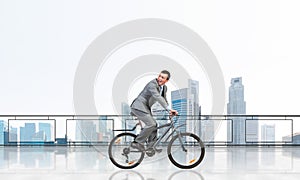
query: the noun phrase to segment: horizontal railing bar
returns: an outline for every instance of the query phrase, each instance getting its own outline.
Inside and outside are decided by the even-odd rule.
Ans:
[[[46,117],[50,116],[55,117],[92,117],[99,116],[116,117],[121,117],[125,116],[130,117],[133,115],[111,115],[113,114],[107,115],[71,115],[57,115],[51,114],[45,115],[47,114],[39,115],[35,114],[31,115],[28,114],[24,115],[19,114],[17,115],[0,115],[0,117]],[[182,118],[182,116],[187,117],[198,117],[196,116],[205,117],[300,117],[300,115],[264,115],[249,115],[251,114],[245,115],[247,114],[238,115],[234,114],[236,115],[180,115]]]

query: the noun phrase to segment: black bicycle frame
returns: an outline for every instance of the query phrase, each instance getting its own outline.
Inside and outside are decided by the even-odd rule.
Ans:
[[[171,129],[173,129],[166,139],[165,142],[167,142],[167,141],[174,133],[175,131],[178,134],[180,134],[180,131],[177,131],[178,128],[186,125],[187,124],[182,124],[178,126],[175,127],[174,124],[176,123],[171,119],[170,118],[171,122],[160,126],[155,129],[156,130],[166,127],[168,127],[164,132],[153,145],[152,148],[155,148],[167,134]],[[180,139],[181,141],[181,138]]]

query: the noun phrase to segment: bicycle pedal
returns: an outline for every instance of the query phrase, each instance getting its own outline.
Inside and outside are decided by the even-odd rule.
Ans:
[[[155,148],[154,150],[158,153],[161,153],[162,151],[162,149]]]
[[[137,149],[141,151],[145,151],[145,149],[143,145],[137,142],[132,142],[131,145],[132,148]]]

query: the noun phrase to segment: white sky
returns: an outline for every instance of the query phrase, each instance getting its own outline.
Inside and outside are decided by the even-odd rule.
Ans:
[[[216,56],[222,68],[226,85],[226,94],[232,77],[243,77],[243,83],[245,87],[245,98],[247,105],[247,114],[299,114],[300,98],[300,85],[298,84],[300,51],[300,1],[294,0],[259,0],[245,1],[241,0],[213,1],[184,1],[174,0],[160,1],[156,0],[150,1],[133,0],[129,1],[88,1],[34,0],[20,1],[2,0],[0,4],[0,80],[1,84],[0,93],[0,114],[74,114],[73,103],[73,81],[76,68],[83,53],[91,42],[104,31],[123,22],[143,18],[159,18],[172,20],[184,25],[198,33],[208,44]],[[209,114],[211,106],[211,93],[206,79],[200,79],[200,103],[205,114]],[[104,80],[98,79],[95,83],[95,103],[100,103],[100,97],[97,84]],[[139,81],[129,93],[130,99],[137,94],[137,84],[144,84]],[[108,85],[113,81],[113,77],[104,74],[105,80]],[[164,47],[170,49],[166,52],[172,57],[172,47]],[[106,64],[107,68],[112,68],[113,62]],[[101,114],[105,114],[106,109],[98,109]],[[123,53],[119,50],[112,59]],[[107,108],[107,115],[111,113],[111,108]],[[124,48],[135,48],[137,44]],[[153,52],[159,49],[146,49]],[[128,53],[127,59],[133,54]]]

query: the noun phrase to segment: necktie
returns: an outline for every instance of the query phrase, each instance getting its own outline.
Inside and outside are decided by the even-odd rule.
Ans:
[[[163,86],[160,86],[160,95],[163,96]]]

